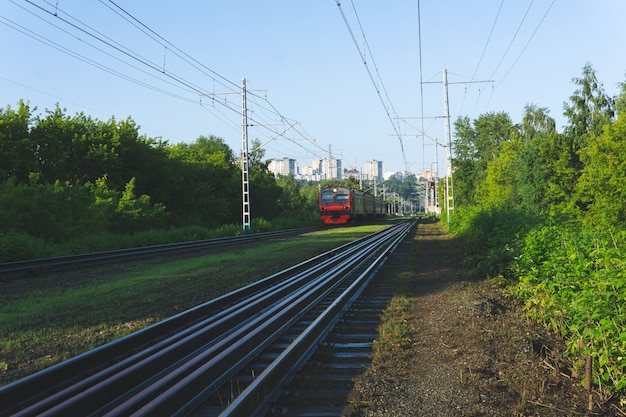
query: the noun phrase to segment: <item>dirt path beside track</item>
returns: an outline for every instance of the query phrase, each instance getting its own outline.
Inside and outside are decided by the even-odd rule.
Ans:
[[[587,395],[576,376],[572,376],[567,364],[560,359],[563,348],[562,341],[526,319],[520,305],[502,295],[502,290],[494,282],[475,279],[462,264],[463,246],[446,234],[438,222],[421,222],[407,255],[382,272],[398,274],[399,290],[411,298],[406,308],[406,325],[410,333],[410,344],[399,351],[394,351],[385,358],[375,357],[372,366],[357,380],[353,416],[371,417],[384,416],[436,416],[440,417],[479,416],[566,416],[587,415],[620,416],[619,412],[605,404],[596,394],[593,413],[587,413]]]

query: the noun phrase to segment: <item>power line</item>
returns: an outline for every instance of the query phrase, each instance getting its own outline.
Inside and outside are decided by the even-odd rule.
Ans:
[[[202,97],[211,96],[210,92],[194,83],[166,69],[165,58],[168,51],[201,73],[232,92],[237,92],[237,85],[192,57],[160,35],[113,1],[111,6],[100,0],[103,5],[147,36],[164,49],[164,61],[162,66],[130,49],[87,24],[58,8],[57,4],[44,1],[50,8],[44,7],[29,0],[24,1],[44,14],[69,26],[72,30],[85,35],[112,50],[115,54],[109,52],[60,27],[11,0],[14,4],[69,36],[108,56],[145,74],[184,91],[196,95],[195,100],[152,85],[109,67],[59,44],[20,25],[5,18],[8,23],[2,22],[13,29],[33,38],[51,47],[102,70],[139,85],[181,100],[199,104],[202,108],[213,113],[218,119],[227,124],[230,118],[218,108],[224,108],[237,115],[241,114],[238,106],[227,101],[212,99],[210,107],[202,101]],[[266,98],[256,103],[267,115],[273,113],[283,121],[283,126],[289,122]],[[267,126],[268,122],[251,116],[250,120],[256,127],[289,140],[285,133]],[[123,59],[119,55],[147,68],[149,72]],[[291,141],[303,149],[302,144]],[[323,149],[313,142],[316,148]],[[214,107],[217,101],[218,107]],[[216,111],[220,116],[215,115]],[[300,134],[299,130],[294,130]]]
[[[544,21],[556,0],[553,0],[534,30],[526,43],[512,64],[501,79],[498,84],[496,84],[489,98],[487,105],[488,106],[494,94],[496,89],[501,85],[504,80],[515,66],[527,48]]]
[[[471,78],[471,80],[474,80],[484,57],[488,46],[491,40],[495,28],[500,15],[504,2],[504,0],[502,0],[499,7],[488,37],[478,62]],[[465,91],[462,102],[461,107],[460,113],[462,114],[465,101],[467,95],[468,89],[465,89]]]
[[[504,60],[508,53],[518,34],[534,2],[534,0],[531,1],[514,34],[498,64],[489,78],[493,79],[500,66]]]
[[[124,55],[177,82],[193,91],[200,93],[202,92],[201,88],[181,78],[162,69],[156,64],[143,57],[135,52],[128,49],[122,46],[118,43],[103,35],[89,26],[85,25],[88,29],[92,30],[95,34],[84,28],[60,16],[58,12],[61,9],[55,8],[55,12],[49,11],[30,0],[24,0],[28,3],[46,13],[58,19],[74,28]],[[82,23],[79,20],[72,17],[72,19]],[[71,17],[68,13],[67,15]]]
[[[421,23],[421,13],[420,0],[418,0],[418,15],[417,13],[418,21],[418,32],[419,54],[419,67],[420,89],[420,109],[421,115],[422,149],[422,171],[425,171],[426,165],[425,154],[426,154],[425,150],[424,121],[424,102],[423,79],[423,71],[422,48]]]
[[[495,87],[497,89],[498,87],[503,81],[507,76],[518,61],[527,48],[544,21],[556,0],[553,0],[540,21],[536,27],[528,40],[510,67],[500,81]]]
[[[97,62],[65,47],[32,31],[17,23],[3,16],[0,16],[5,22],[1,22],[7,26],[35,40],[74,58],[93,66],[99,69],[146,88],[148,88],[160,93],[185,101],[192,101],[187,98],[152,85],[120,72]],[[101,51],[99,51],[105,53],[107,52]]]
[[[229,80],[215,71],[209,68],[180,49],[154,31],[138,19],[132,15],[112,0],[108,0],[128,18],[124,17],[124,19],[128,21],[132,24],[137,27],[133,22],[135,22],[159,39],[179,53],[178,56],[186,62],[191,64],[190,61],[205,69],[219,79],[225,82],[220,84],[231,87],[232,91],[236,91],[239,87],[237,84]],[[180,56],[181,55],[190,60],[188,61]],[[104,0],[100,0],[100,2],[105,5]],[[199,68],[194,65],[191,65],[197,69]],[[143,30],[144,33],[147,33]]]
[[[400,143],[405,168],[408,172],[408,167],[402,136],[397,127],[393,122],[393,120],[389,110],[383,98],[376,82],[368,65],[363,52],[359,46],[351,26],[344,12],[339,0],[335,0],[341,15],[350,35],[369,76],[387,116]],[[360,24],[354,3],[352,3],[355,14],[360,27],[362,35],[367,45],[365,34]],[[386,90],[378,72],[377,68],[375,68],[379,80],[386,94]],[[375,63],[368,45],[367,47],[375,67]]]

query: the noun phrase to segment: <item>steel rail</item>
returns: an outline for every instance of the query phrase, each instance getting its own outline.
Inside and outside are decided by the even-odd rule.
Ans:
[[[308,311],[326,297],[349,276],[351,270],[362,264],[364,257],[379,250],[378,245],[388,237],[389,233],[385,233],[374,242],[363,246],[360,251],[353,254],[341,264],[326,272],[316,280],[297,290],[253,320],[239,331],[232,333],[220,346],[215,357],[208,350],[186,366],[175,370],[176,375],[169,375],[163,378],[148,390],[143,390],[139,394],[105,415],[110,416],[126,415],[137,416],[146,416],[162,413],[169,415],[184,415],[195,407],[210,393],[226,382],[238,371],[278,337]]]
[[[348,288],[325,309],[271,364],[267,369],[263,372],[221,413],[219,417],[244,417],[259,416],[265,413],[270,406],[270,402],[276,398],[278,391],[312,354],[316,346],[330,330],[372,279],[373,275],[382,265],[390,254],[408,234],[415,223],[407,223],[401,230],[388,241],[387,245]]]
[[[0,404],[18,404],[16,408],[23,408],[26,396],[38,393],[39,402],[17,411],[17,415],[52,415],[63,410],[60,415],[66,415],[73,410],[83,413],[83,406],[93,407],[97,398],[122,391],[129,393],[136,386],[145,385],[142,372],[151,367],[155,360],[150,360],[151,355],[158,362],[167,362],[169,368],[177,369],[180,356],[196,357],[194,350],[206,352],[207,348],[217,346],[228,336],[222,335],[212,339],[207,335],[223,332],[226,328],[232,331],[249,332],[250,327],[258,327],[259,309],[267,309],[270,301],[285,295],[289,291],[285,288],[261,291],[264,287],[273,284],[292,281],[290,285],[295,286],[299,280],[305,280],[311,274],[320,272],[320,266],[340,268],[347,255],[341,252],[354,253],[359,248],[372,246],[375,238],[367,237],[311,259],[265,279],[195,308],[109,344],[0,389]],[[49,387],[50,381],[65,379],[75,382],[51,395],[58,387]],[[84,369],[94,362],[104,362],[93,374],[85,376]],[[247,298],[250,305],[242,309],[243,304],[237,304],[229,310],[227,306]],[[242,318],[245,311],[251,311],[256,320]],[[288,306],[293,312],[293,296],[289,296]],[[168,372],[167,367],[156,372],[162,374]],[[16,407],[7,407],[8,412],[15,412]],[[163,340],[166,334],[173,332],[173,336]],[[114,364],[110,363],[120,358],[125,358]],[[276,306],[270,315],[276,315]],[[103,384],[109,388],[101,390]],[[210,319],[200,319],[209,315]],[[293,318],[298,316],[294,310]],[[191,344],[182,343],[191,340]],[[142,349],[148,343],[148,348]],[[302,272],[309,269],[309,273]]]
[[[194,323],[200,323],[207,317],[215,317],[218,312],[259,292],[269,286],[284,281],[289,277],[320,264],[328,264],[340,253],[352,247],[367,243],[372,238],[367,236],[319,255],[251,284],[190,309],[124,337],[55,365],[6,386],[0,388],[0,404],[11,402],[16,404],[37,399],[36,395],[41,398],[48,397],[50,392],[62,390],[55,384],[51,384],[50,381],[63,381],[66,386],[84,378],[87,373],[96,374],[99,369],[92,367],[94,363],[101,363],[105,369],[113,369],[109,364],[115,360],[122,361],[129,358],[130,352],[141,351],[144,346],[152,346],[173,334],[183,336],[181,329],[188,328],[193,329]],[[146,349],[145,354],[151,353]],[[131,356],[136,360],[138,356]]]
[[[192,355],[195,350],[201,349],[206,350],[211,344],[217,341],[210,336],[240,327],[247,317],[256,314],[279,297],[298,287],[298,282],[313,273],[319,273],[320,265],[327,267],[341,263],[348,254],[369,243],[371,239],[366,238],[347,247],[346,251],[333,255],[322,263],[310,262],[305,276],[302,272],[297,272],[288,281],[285,277],[279,281],[280,286],[274,286],[255,295],[248,292],[248,297],[240,299],[238,304],[219,312],[214,312],[205,320],[123,360],[73,384],[62,390],[51,395],[23,410],[16,415],[33,415],[44,410],[53,413],[62,410],[66,413],[84,412],[88,407],[92,407],[104,398],[120,396],[146,380],[145,376],[158,360],[160,368],[174,367],[178,358]],[[21,391],[29,390],[24,386]]]
[[[0,280],[10,280],[55,271],[59,271],[86,266],[94,266],[114,262],[120,262],[130,260],[136,260],[140,258],[194,251],[239,244],[259,240],[290,236],[316,230],[316,227],[305,228],[274,232],[268,232],[230,237],[172,243],[135,248],[96,252],[39,259],[0,263]]]

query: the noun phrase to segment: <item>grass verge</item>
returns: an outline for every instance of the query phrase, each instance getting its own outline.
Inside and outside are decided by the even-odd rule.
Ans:
[[[127,264],[115,267],[115,274],[106,270],[59,274],[45,278],[6,283],[0,298],[0,386],[132,332],[153,323],[274,273],[294,264],[347,242],[382,229],[388,224],[377,224],[324,230],[282,240],[261,243],[257,245],[222,253],[169,262],[157,261],[135,265]]]

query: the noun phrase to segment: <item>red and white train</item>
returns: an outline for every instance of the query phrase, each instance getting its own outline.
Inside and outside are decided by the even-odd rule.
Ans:
[[[384,217],[386,213],[386,205],[382,199],[365,192],[343,186],[331,186],[320,189],[319,197],[319,213],[322,220],[327,224],[344,224],[350,221],[360,221]]]

